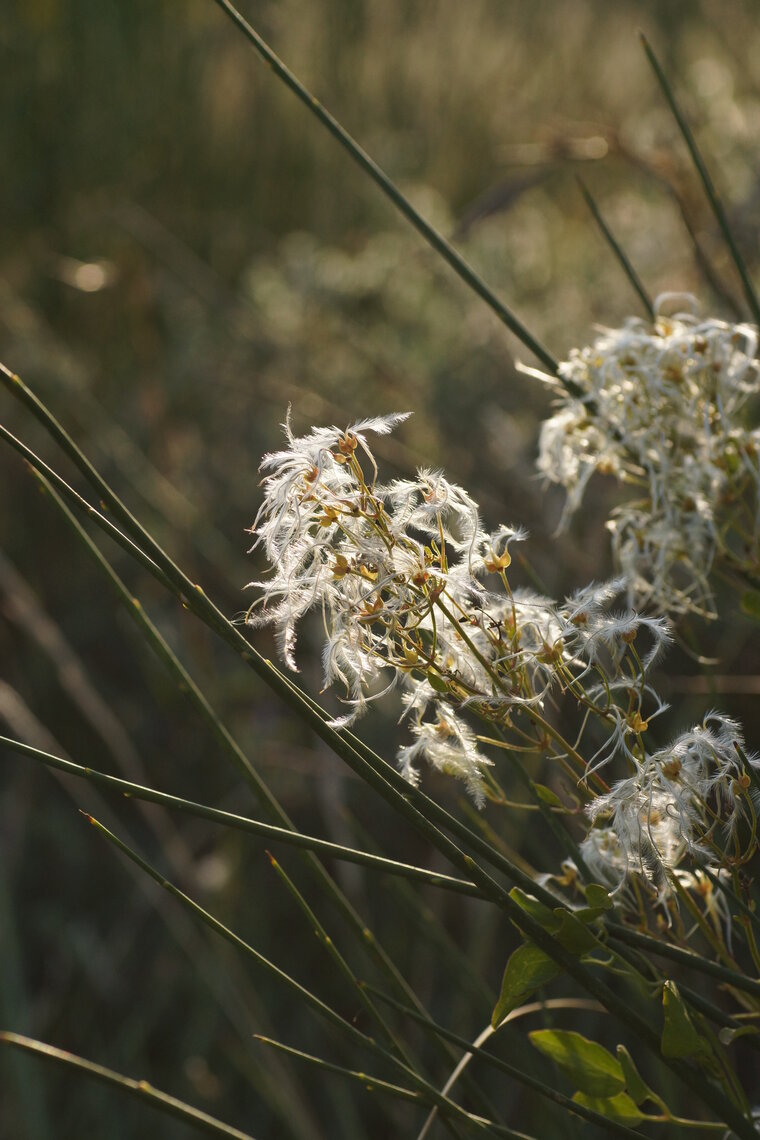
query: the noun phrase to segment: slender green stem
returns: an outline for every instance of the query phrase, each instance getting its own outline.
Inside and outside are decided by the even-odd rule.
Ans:
[[[416,946],[419,937],[430,942],[430,953],[444,974],[450,977],[456,977],[458,996],[467,998],[468,1008],[481,1007],[490,1011],[495,1004],[496,994],[468,946],[450,932],[441,914],[430,906],[412,881],[394,876],[388,884],[392,897],[390,907],[399,929],[405,929],[409,940]],[[344,808],[343,813],[354,836],[360,836],[373,854],[379,854],[380,848],[375,838],[370,836],[349,810]],[[500,913],[492,913],[493,922],[500,923]]]
[[[268,853],[271,864],[311,926],[315,934],[340,972],[350,985],[369,1014],[379,1026],[391,1047],[407,1069],[410,1076],[414,1073],[414,1079],[419,1088],[435,1099],[438,1094],[438,1090],[414,1070],[402,1044],[371,997],[369,992],[360,982],[319,919],[293,881],[278,862]]]
[[[644,1120],[686,1126],[694,1130],[708,1130],[712,1131],[723,1130],[725,1133],[726,1127],[725,1122],[708,1122],[688,1119],[669,1114],[657,1116],[646,1115]]]
[[[465,283],[486,303],[499,319],[565,387],[571,395],[581,395],[575,385],[559,376],[557,361],[495,294],[474,269],[434,227],[424,218],[371,157],[306,88],[278,57],[272,49],[228,0],[214,0],[232,21],[274,73],[322,124],[431,246],[454,270]]]
[[[626,944],[644,949],[652,954],[672,960],[703,974],[714,977],[728,984],[734,988],[756,996],[760,996],[760,981],[748,977],[690,951],[673,946],[658,939],[634,930],[620,924],[609,922],[606,924],[610,937]]]
[[[382,1091],[399,1098],[417,1103],[424,1103],[420,1092],[393,1084],[360,1071],[351,1070],[265,1036],[258,1034],[254,1034],[254,1039],[262,1043],[289,1055],[310,1063],[323,1070],[343,1076],[360,1082],[369,1092]]]
[[[305,847],[352,862],[370,866],[375,869],[397,873],[408,866],[382,857],[307,836],[253,820],[175,796],[82,766],[19,741],[0,735],[0,745],[25,756],[30,756],[45,765],[98,784],[135,799],[141,799],[224,825],[253,833],[268,839],[276,839],[298,847]],[[443,876],[409,865],[410,878],[435,885],[436,880],[448,880],[449,876]],[[309,910],[309,917],[316,929],[321,927],[317,917]],[[356,983],[363,1000],[366,1000],[366,988]],[[473,885],[471,889],[463,892],[482,897]],[[279,865],[272,860],[280,874],[284,874]],[[465,885],[464,880],[450,880]],[[323,941],[330,942],[325,933]],[[425,1024],[426,1016],[419,1015]],[[290,879],[287,884],[293,887]]]
[[[317,996],[242,939],[167,879],[128,845],[102,824],[87,813],[81,812],[90,824],[116,848],[211,929],[289,988],[326,1022],[340,1028],[357,1044],[366,1048],[387,1062],[399,1068],[407,1078],[417,1084],[430,1103],[436,1104],[448,1113],[468,1115],[452,1102],[444,1097],[405,1061],[381,1047],[375,1039],[363,1033],[342,1017]]]
[[[407,1066],[412,1067],[403,1045],[398,1039],[385,1018],[362,986],[355,974],[318,917],[294,882],[274,856],[267,852],[272,867],[309,923],[315,934],[338,969],[354,991],[370,1016],[378,1025],[389,1044]]]
[[[111,831],[91,816],[83,812],[86,819],[103,837],[204,923],[289,988],[325,1021],[341,1029],[357,1044],[369,1050],[401,1070],[407,1078],[419,1085],[421,1095],[447,1112],[470,1117],[459,1106],[441,1095],[435,1087],[429,1084],[405,1062],[379,1045],[375,1039],[363,1033],[341,1016],[312,992],[281,969],[217,919],[167,879],[149,863]]]
[[[12,1032],[0,1032],[0,1045],[8,1045],[76,1071],[87,1077],[116,1088],[120,1091],[207,1133],[233,1140],[253,1140],[252,1136],[220,1121],[204,1112],[153,1087],[147,1081],[131,1079],[117,1072],[45,1043]]]
[[[631,262],[610,229],[599,209],[597,204],[580,176],[575,177],[580,190],[587,204],[604,237],[617,259],[622,269],[639,298],[650,320],[654,322],[655,314],[653,304]]]
[[[290,989],[323,1019],[342,1030],[357,1044],[375,1050],[380,1048],[374,1040],[357,1029],[314,994],[232,931],[177,887],[106,827],[86,812],[81,813],[104,838],[205,924]]]
[[[430,907],[412,882],[395,876],[389,883],[389,903],[399,929],[405,929],[410,943],[416,945],[420,938],[429,942],[432,959],[439,964],[441,975],[458,978],[457,989],[488,1011],[493,1008],[496,998],[473,955],[452,936],[439,914]],[[498,1119],[499,1113],[479,1085],[465,1077],[465,1092],[476,1110],[493,1119]],[[360,833],[364,842],[372,844],[371,850],[377,854],[379,847],[350,813],[345,813],[355,835]],[[434,1038],[434,1043],[448,1062],[455,1061],[455,1053],[442,1038]],[[493,915],[494,921],[499,922],[498,913]],[[419,1016],[430,1017],[425,1010]]]
[[[130,614],[148,638],[149,643],[177,681],[179,689],[187,696],[210,728],[215,738],[252,788],[262,806],[282,827],[295,834],[297,829],[238,744],[220,720],[203,693],[184,668],[166,641],[111,566],[43,476],[43,485],[109,581]],[[314,853],[307,855],[308,864],[312,872],[345,917],[377,965],[393,985],[422,1010],[422,1006],[411,987]],[[274,667],[263,661],[229,623],[223,618],[224,627],[234,632],[237,651],[249,665],[264,664],[275,673]],[[174,565],[136,522],[136,534],[147,541],[170,568]],[[101,479],[97,486],[105,492],[109,501],[121,503]],[[309,697],[308,706],[325,721],[326,715]],[[198,596],[183,575],[191,599]],[[171,591],[183,599],[182,591],[169,582]],[[99,523],[103,517],[98,511],[89,515]],[[290,690],[291,684],[282,677],[282,684]],[[73,454],[80,454],[71,440]],[[82,455],[82,464],[88,463]]]
[[[323,1069],[362,1083],[371,1091],[383,1091],[407,1100],[421,1101],[420,1095],[412,1090],[393,1085],[363,1073],[345,1068],[266,1037],[255,1035],[256,1039],[268,1045]],[[509,1140],[537,1140],[524,1133],[518,1132],[460,1109],[461,1113],[467,1122],[479,1130],[495,1136],[505,1137]]]
[[[606,1132],[617,1135],[638,1136],[632,1129],[573,1101],[562,1093],[488,1050],[471,1042],[466,1038],[442,1026],[429,1018],[423,1018],[414,1010],[390,997],[374,987],[367,985],[378,998],[386,1002],[405,1016],[421,1025],[430,1032],[456,1045],[489,1065],[502,1071],[517,1082],[534,1091],[541,1096],[589,1121]],[[531,1011],[564,1007],[568,1004],[568,999],[550,999],[545,1002],[537,1002],[526,1008]]]
[[[484,899],[483,893],[472,883],[453,877],[318,838],[195,802],[114,776],[37,749],[20,741],[0,735],[0,745],[20,754],[29,756],[44,764],[133,798],[155,803],[238,830],[349,862],[392,874],[473,897]]]
[[[760,325],[760,305],[745,262],[734,237],[718,192],[707,169],[690,127],[676,99],[672,88],[648,40],[642,33],[641,41],[648,59],[683,137],[708,199],[742,283],[744,294],[755,324]]]
[[[81,512],[93,519],[101,529],[156,578],[170,592],[175,593],[175,588],[161,569],[144,552],[138,545],[129,538],[100,511],[87,501],[58,474],[21,441],[0,423],[0,439],[4,440],[25,459],[31,470],[44,477],[63,499]],[[4,369],[0,363],[0,381],[3,377]]]

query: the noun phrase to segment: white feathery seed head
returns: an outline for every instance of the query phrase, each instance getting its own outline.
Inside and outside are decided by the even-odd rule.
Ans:
[[[745,405],[759,391],[758,332],[753,326],[697,317],[694,298],[665,295],[657,299],[654,324],[632,317],[620,329],[605,329],[590,347],[572,351],[560,373],[582,396],[559,395],[560,408],[541,428],[538,468],[548,480],[564,485],[567,495],[563,523],[578,508],[592,473],[610,474],[634,489],[631,499],[615,510],[609,521],[615,556],[628,582],[631,601],[639,607],[674,616],[690,613],[715,616],[708,574],[723,541],[723,523],[737,526],[743,542],[756,552],[759,537],[760,431],[745,422]],[[684,300],[691,310],[667,317],[664,308]]]

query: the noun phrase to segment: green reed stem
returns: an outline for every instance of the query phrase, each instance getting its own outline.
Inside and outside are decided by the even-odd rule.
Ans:
[[[362,1033],[314,994],[242,939],[177,887],[106,827],[87,813],[81,812],[87,821],[109,842],[206,925],[233,945],[255,963],[296,993],[300,999],[326,1021],[344,1031],[356,1044],[385,1053],[372,1038]]]
[[[281,840],[289,845],[311,849],[351,862],[369,866],[373,869],[397,873],[401,867],[411,872],[409,878],[431,885],[442,885],[437,880],[448,880],[450,876],[440,876],[434,872],[350,848],[263,823],[188,800],[113,776],[50,754],[23,742],[0,735],[0,745],[23,756],[30,756],[42,764],[95,783],[135,799],[141,799],[224,825],[271,839]],[[460,892],[482,896],[473,885],[469,885],[463,880],[452,879],[451,881],[473,889]],[[310,910],[310,917],[316,929],[320,924]],[[418,1014],[424,1025],[427,1019],[423,1013]],[[362,1001],[366,999],[365,989],[361,988]],[[279,872],[284,874],[279,865],[272,860]]]
[[[202,804],[123,779],[48,753],[0,734],[0,745],[20,754],[29,756],[49,767],[57,769],[120,793],[131,798],[151,802],[226,826],[299,848],[317,852],[337,859],[406,878],[416,882],[451,890],[455,893],[483,899],[484,895],[475,885],[464,880],[307,835]]]
[[[369,992],[361,983],[313,910],[294,882],[272,855],[267,853],[273,868],[313,929],[314,933],[342,975],[347,981],[370,1016],[378,1025],[391,1046],[409,1070],[413,1071],[413,1067],[405,1052],[404,1047],[371,997]],[[437,1088],[418,1076],[416,1083],[430,1095],[436,1095]]]
[[[745,262],[734,237],[718,192],[702,157],[691,129],[679,106],[672,88],[657,58],[646,37],[641,32],[640,37],[645,52],[685,142],[727,246],[741,281],[746,301],[756,325],[760,325],[760,305]]]
[[[254,1039],[284,1053],[310,1063],[323,1070],[356,1080],[363,1084],[368,1091],[381,1091],[402,1099],[420,1104],[424,1102],[419,1092],[414,1090],[395,1085],[360,1071],[350,1070],[344,1067],[314,1056],[296,1048],[259,1034],[254,1034]]]
[[[279,862],[267,851],[272,867],[309,923],[316,937],[323,946],[341,974],[347,981],[370,1016],[377,1024],[388,1042],[402,1060],[411,1068],[411,1063],[401,1042],[368,994],[361,986],[358,979],[308,902]]]
[[[253,961],[290,989],[325,1021],[343,1030],[352,1040],[402,1071],[407,1078],[417,1084],[420,1090],[419,1095],[436,1104],[445,1112],[469,1118],[469,1114],[440,1093],[405,1062],[379,1045],[377,1041],[359,1030],[308,989],[255,949],[177,887],[110,830],[87,813],[81,813],[104,838],[205,924]]]
[[[252,788],[263,807],[288,833],[297,834],[293,823],[233,737],[223,724],[201,690],[195,683],[145,612],[51,486],[47,485],[46,489],[87,550],[105,574],[128,611],[147,637],[149,643],[177,681],[179,689],[186,695],[211,729],[214,736]],[[365,946],[371,958],[395,987],[416,1005],[419,1001],[413,991],[340,888],[314,854],[306,856],[310,869]],[[88,515],[98,521],[103,517],[99,512],[88,511]],[[244,656],[247,661],[251,647],[241,638],[246,650]],[[179,593],[174,585],[170,585],[171,593]],[[148,567],[156,564],[148,559]],[[0,380],[3,375],[0,365]]]
[[[558,376],[558,362],[496,295],[473,268],[435,228],[421,215],[380,167],[283,63],[271,48],[228,0],[214,0],[232,21],[274,73],[322,124],[431,246],[454,270],[465,283],[486,303],[499,319],[567,389],[570,395],[579,396],[581,391],[572,383]]]
[[[114,1071],[48,1044],[12,1032],[0,1032],[0,1044],[13,1047],[76,1071],[85,1076],[116,1088],[120,1091],[207,1133],[233,1140],[253,1140],[252,1136],[220,1121],[204,1112],[153,1087],[144,1080],[134,1080]]]
[[[602,214],[596,202],[580,176],[576,176],[576,181],[588,207],[608,244],[641,302],[650,321],[654,321],[655,317],[654,306],[639,277],[625,252],[613,234]]]
[[[120,530],[100,511],[86,500],[57,473],[20,440],[0,423],[0,438],[9,444],[27,463],[31,470],[41,475],[55,488],[62,498],[78,510],[93,519],[101,529],[173,594],[175,589],[172,583],[156,563],[145,554],[143,550]],[[0,363],[0,381],[5,379],[5,371],[4,366]]]
[[[394,876],[388,885],[393,900],[391,906],[399,926],[407,930],[409,939],[416,945],[419,936],[430,942],[432,959],[442,966],[447,976],[457,978],[457,992],[466,993],[469,1003],[476,1002],[490,1012],[495,1005],[496,995],[493,988],[483,976],[478,964],[451,934],[439,915],[426,903],[420,892],[411,881],[400,876]],[[363,841],[369,844],[373,853],[378,854],[379,848],[374,838],[361,831],[361,826],[350,813],[347,820],[353,827],[354,834],[362,834]],[[500,922],[500,916],[497,911],[493,917]]]
[[[382,1091],[406,1100],[414,1100],[420,1104],[420,1095],[412,1090],[393,1085],[364,1073],[348,1069],[261,1035],[254,1035],[257,1040],[289,1055],[310,1063],[323,1070],[340,1075],[361,1083],[370,1091]],[[491,1135],[504,1137],[508,1140],[537,1140],[524,1133],[515,1131],[506,1127],[462,1111],[468,1122],[480,1131],[485,1131]]]
[[[457,945],[438,916],[425,903],[419,892],[410,881],[395,876],[389,884],[392,897],[391,908],[396,917],[398,926],[405,929],[412,944],[416,943],[420,935],[430,941],[432,958],[444,967],[444,974],[458,979],[458,988],[477,998],[489,1012],[495,1003],[495,995],[482,977],[471,957]],[[499,1113],[477,1084],[465,1077],[465,1090],[483,1115],[496,1119]],[[354,824],[354,833],[362,834],[365,842],[371,843],[376,854],[378,849],[373,840],[349,814],[349,823]],[[455,1059],[447,1044],[437,1037],[435,1043],[450,1062]],[[423,1011],[420,1015],[425,1019],[430,1015]]]
[[[756,996],[760,996],[760,982],[703,957],[693,952],[679,948],[620,924],[608,921],[606,925],[611,938],[632,946],[641,948],[654,955],[670,959],[705,975],[713,977],[727,983],[734,988]]]
[[[423,1018],[414,1010],[372,986],[365,984],[376,996],[405,1016],[421,1025],[429,1031],[454,1044],[491,1066],[505,1073],[517,1082],[534,1091],[544,1098],[596,1125],[606,1133],[631,1137],[640,1135],[625,1125],[577,1103],[552,1087],[481,1046],[477,1046],[461,1035],[445,1028],[431,1019]],[[546,1003],[547,1009],[552,1007],[552,1000]]]

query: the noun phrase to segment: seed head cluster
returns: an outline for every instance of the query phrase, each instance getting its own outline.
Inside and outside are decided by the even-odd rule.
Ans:
[[[632,872],[656,889],[661,898],[671,895],[678,881],[674,874],[686,855],[719,873],[722,855],[728,854],[735,867],[754,849],[754,842],[742,849],[741,824],[754,836],[758,801],[749,769],[759,770],[759,761],[746,755],[741,728],[736,722],[718,712],[709,712],[700,725],[682,734],[667,747],[646,755],[635,763],[634,774],[615,783],[608,793],[596,796],[587,809],[593,826],[580,851],[601,880],[618,890]]]
[[[486,532],[474,499],[440,472],[421,467],[414,478],[381,482],[369,438],[389,432],[406,416],[390,415],[295,436],[289,418],[284,426],[287,447],[263,458],[263,501],[251,531],[270,564],[265,578],[251,583],[260,593],[247,615],[250,624],[273,624],[283,661],[294,670],[298,623],[314,608],[321,614],[325,637],[322,657],[325,688],[338,684],[345,710],[332,724],[347,728],[375,701],[396,689],[411,740],[399,748],[398,763],[406,778],[416,784],[423,763],[462,780],[478,805],[501,796],[493,758],[506,752],[528,766],[532,756],[551,758],[574,778],[590,829],[567,867],[606,884],[623,901],[671,906],[678,892],[689,891],[718,912],[702,867],[718,875],[726,865],[738,866],[754,848],[758,804],[753,796],[759,761],[747,756],[739,725],[716,712],[664,749],[649,749],[650,722],[665,708],[650,680],[651,667],[671,638],[666,618],[643,615],[618,602],[630,583],[624,578],[587,585],[559,602],[510,582],[513,550],[527,535],[507,525]],[[610,375],[632,367],[616,358],[621,341],[639,346],[630,359],[646,359],[656,338],[669,346],[663,359],[680,361],[682,387],[701,384],[690,354],[698,340],[708,361],[723,361],[710,375],[740,372],[735,349],[722,348],[724,331],[680,321],[660,324],[655,338],[635,325],[611,338]],[[593,462],[573,458],[578,440],[568,429],[564,460],[571,496],[579,497]],[[647,590],[667,590],[677,606],[696,605],[696,580],[676,593],[664,559],[661,576],[649,575]],[[572,744],[558,733],[555,712],[564,702],[580,727]],[[747,436],[732,428],[730,437],[746,459],[746,476],[753,471]],[[627,774],[609,786],[600,775],[613,762]],[[630,458],[610,446],[607,453],[623,472]],[[581,403],[559,415],[583,417],[590,431],[588,411]],[[670,456],[691,479],[683,450]],[[651,487],[665,465],[650,459]],[[662,511],[686,511],[684,504],[661,502]],[[702,539],[713,550],[714,535],[706,523]],[[718,475],[703,490],[712,494]]]
[[[746,426],[748,400],[758,393],[757,329],[747,325],[734,325],[685,313],[666,317],[661,310],[674,299],[667,294],[658,299],[654,324],[631,317],[620,329],[605,330],[590,347],[573,351],[559,373],[576,396],[559,395],[560,409],[542,427],[538,465],[544,477],[567,488],[565,522],[580,504],[592,473],[611,474],[631,488],[632,496],[614,510],[608,524],[617,561],[628,582],[631,600],[638,607],[675,616],[692,612],[714,617],[714,603],[708,575],[717,555],[734,564],[758,566],[760,430]]]
[[[400,750],[399,763],[408,778],[416,781],[420,760],[464,779],[480,803],[484,794],[484,772],[491,762],[481,748],[473,722],[516,736],[522,751],[546,746],[543,710],[550,692],[570,691],[577,701],[597,711],[607,731],[595,762],[601,763],[618,749],[630,752],[647,717],[653,714],[646,674],[669,635],[664,621],[610,608],[623,586],[622,580],[584,588],[558,604],[530,590],[511,588],[508,576],[513,545],[526,535],[506,525],[489,534],[482,528],[476,502],[440,472],[420,468],[415,478],[381,484],[367,434],[384,434],[405,417],[397,415],[356,423],[346,430],[321,427],[297,438],[286,422],[287,449],[264,457],[264,499],[252,530],[270,562],[271,576],[252,584],[262,592],[247,616],[254,625],[273,623],[283,660],[294,670],[297,622],[312,608],[321,610],[325,632],[323,662],[325,687],[340,683],[347,712],[334,723],[345,726],[366,710],[367,704],[399,685],[404,716],[414,741]]]

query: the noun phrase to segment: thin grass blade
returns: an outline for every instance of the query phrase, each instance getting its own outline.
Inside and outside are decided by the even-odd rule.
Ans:
[[[338,859],[360,865],[473,897],[485,898],[475,884],[449,876],[318,838],[219,809],[117,777],[41,750],[7,736],[0,735],[0,745],[22,755],[27,755],[49,767],[55,768],[132,798],[154,803],[273,841],[323,854]]]
[[[115,1071],[48,1044],[11,1032],[0,1032],[0,1044],[18,1049],[78,1072],[86,1077],[114,1087],[124,1094],[134,1097],[151,1107],[174,1117],[209,1134],[233,1140],[255,1140],[252,1136],[237,1129],[180,1100],[153,1087],[146,1081],[129,1078]]]
[[[472,267],[454,248],[417,210],[379,166],[285,65],[271,48],[228,0],[214,0],[278,77],[322,124],[431,246],[454,270],[459,276],[491,309],[496,315],[553,375],[558,375],[558,363],[551,354],[527,329],[487,285]]]
[[[652,954],[672,960],[699,973],[713,977],[739,990],[760,997],[760,981],[739,973],[691,951],[685,950],[618,923],[608,923],[611,938],[628,945],[644,949]]]
[[[576,176],[577,183],[587,205],[608,244],[641,302],[649,319],[653,322],[655,315],[653,304],[630,260],[615,237],[604,218],[595,200],[580,177]]]
[[[756,325],[760,326],[760,304],[745,262],[732,231],[719,194],[707,168],[690,127],[677,101],[672,88],[648,40],[642,33],[640,37],[644,50],[683,137],[701,181],[707,197],[741,281],[746,301]]]
[[[467,1055],[471,1055],[503,1072],[511,1078],[562,1108],[572,1112],[601,1128],[603,1132],[623,1136],[640,1136],[625,1125],[576,1103],[559,1091],[486,1049],[481,1044],[470,1042],[464,1037],[449,1030],[429,1019],[423,1019],[413,1010],[373,987],[369,987],[376,996],[433,1033],[465,1050]],[[522,1016],[545,1009],[571,1008],[601,1010],[602,1006],[584,999],[558,998],[529,1004],[512,1011],[499,1027],[514,1019],[512,1015]]]
[[[394,1085],[362,1072],[351,1070],[267,1037],[256,1035],[256,1040],[324,1070],[361,1083],[370,1091],[379,1091],[409,1101],[423,1103],[419,1094],[409,1089]],[[459,1113],[470,1123],[484,1133],[507,1138],[511,1140],[537,1140],[524,1133],[518,1132],[459,1109]],[[448,1106],[452,1106],[454,1102],[447,1102]]]
[[[270,861],[274,870],[284,884],[328,954],[372,1018],[379,1026],[390,1046],[403,1061],[421,1092],[425,1093],[436,1102],[433,1107],[440,1108],[439,1097],[446,1098],[413,1066],[402,1043],[381,1012],[372,998],[368,989],[362,985],[311,907],[294,882],[277,861],[269,854]],[[454,1106],[455,1115],[459,1110]]]
[[[358,1045],[378,1050],[376,1043],[353,1026],[313,993],[260,953],[167,879],[148,862],[101,823],[83,811],[82,814],[97,832],[164,889],[207,926],[226,940],[253,962],[293,991],[324,1020],[342,1030]]]

